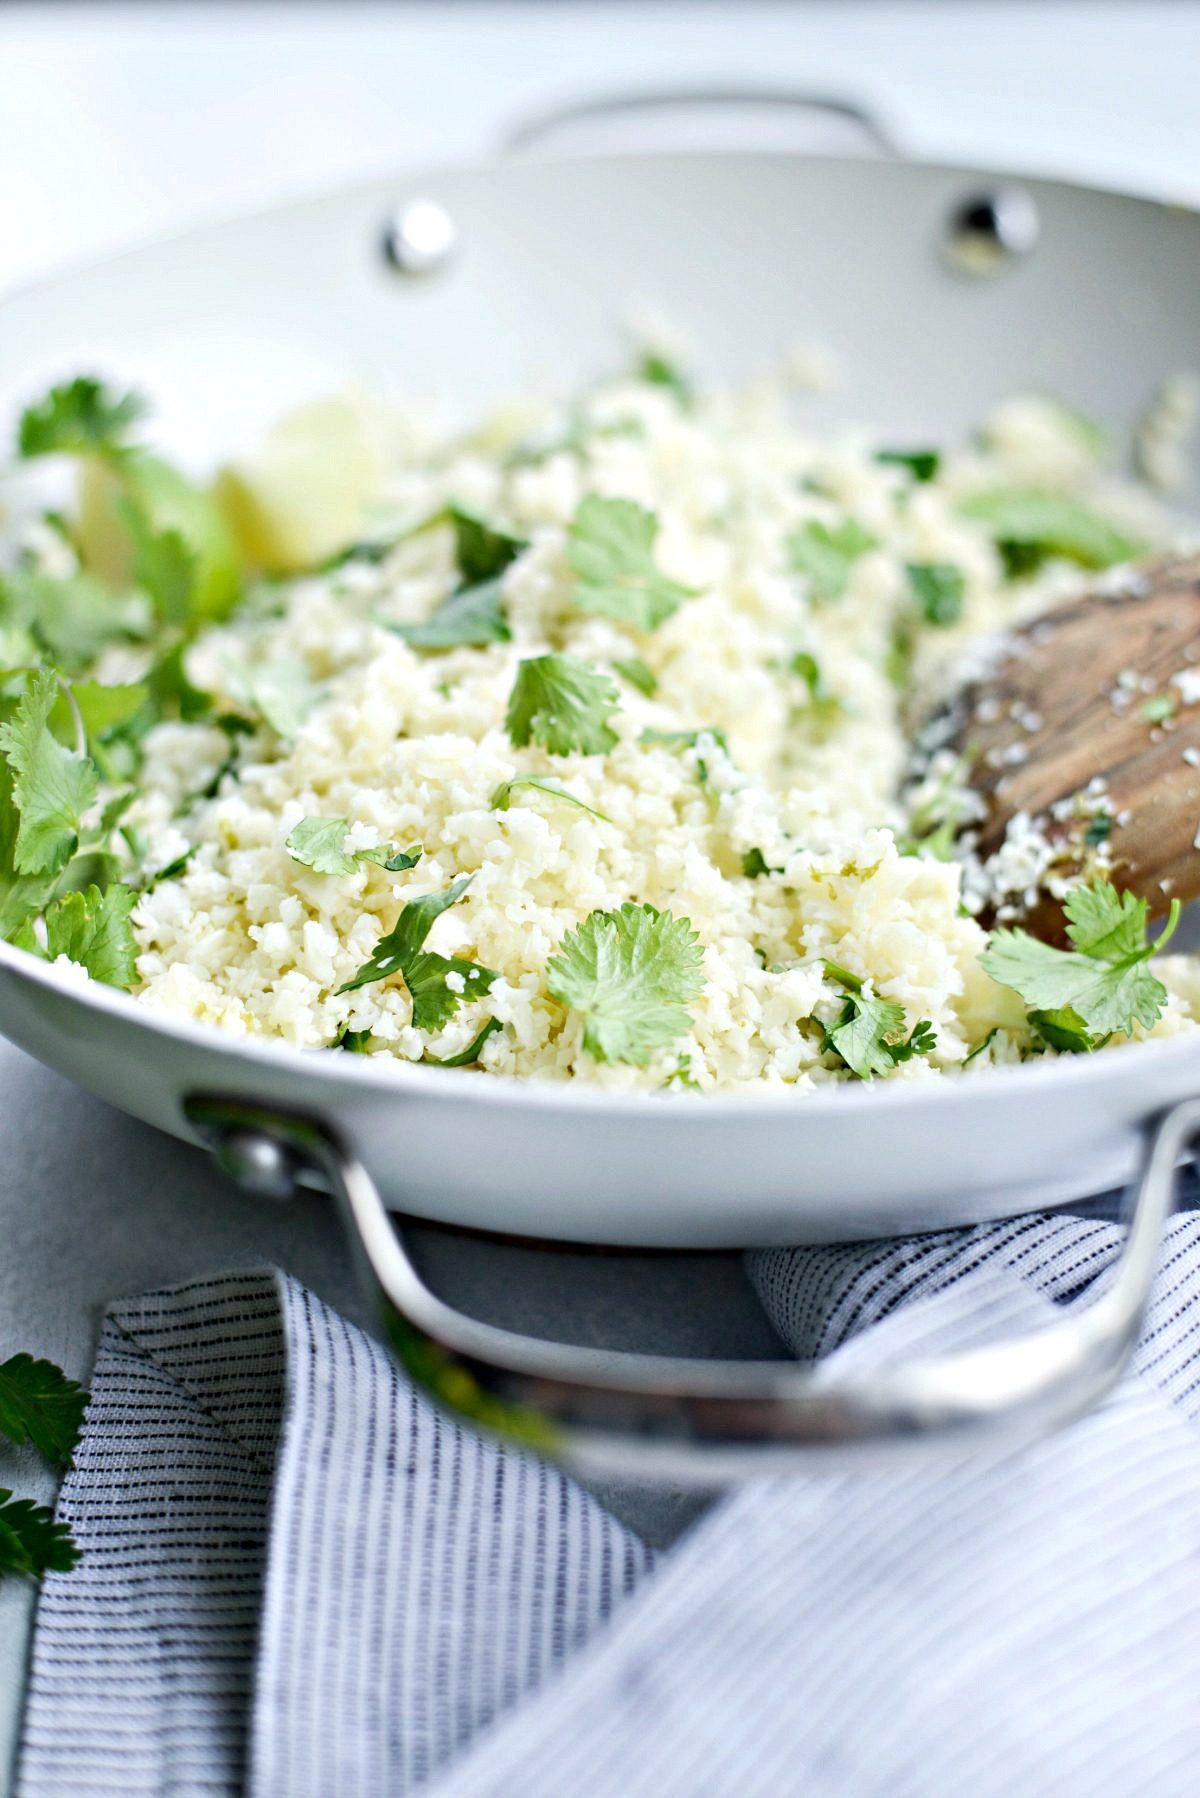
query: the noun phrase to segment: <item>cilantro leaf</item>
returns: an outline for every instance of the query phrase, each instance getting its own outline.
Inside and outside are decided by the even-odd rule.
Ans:
[[[941,461],[940,452],[931,449],[910,451],[882,449],[875,453],[875,462],[884,465],[891,465],[906,469],[915,483],[926,483],[934,480],[939,472]]]
[[[496,579],[528,546],[527,540],[509,534],[489,524],[461,506],[451,505],[446,510],[446,517],[454,532],[456,559],[464,588],[468,589]]]
[[[57,578],[20,565],[0,576],[0,621],[26,629],[56,667],[68,674],[91,663],[111,643],[142,639],[147,635],[151,620],[145,597],[130,593],[119,593],[86,572]]]
[[[1049,1046],[1063,1052],[1089,1052],[1099,1046],[1097,1040],[1087,1028],[1079,1014],[1070,1006],[1055,1010],[1031,1010],[1028,1014],[1028,1022],[1041,1040]]]
[[[727,759],[731,759],[727,741],[723,731],[716,727],[703,727],[698,729],[664,731],[653,729],[642,730],[638,739],[639,743],[648,746],[655,745],[675,749],[706,749],[709,744],[723,753]],[[711,796],[710,783],[710,771],[706,755],[697,755],[696,770],[700,786]]]
[[[553,653],[521,661],[508,703],[506,725],[512,744],[521,748],[533,741],[553,754],[564,755],[576,751],[586,754],[602,754],[612,749],[618,740],[607,721],[619,703],[618,693],[608,677],[577,657]]]
[[[644,384],[664,388],[672,394],[681,408],[687,409],[694,403],[695,393],[692,384],[676,365],[661,351],[647,349],[642,354],[636,366],[636,378]]]
[[[97,885],[65,893],[44,911],[45,947],[28,924],[13,938],[18,946],[50,962],[62,956],[85,969],[96,981],[127,991],[136,981],[136,944],[129,918],[138,895],[130,888],[114,882],[101,892]]]
[[[180,640],[169,648],[150,669],[145,678],[156,707],[164,716],[178,716],[183,722],[193,722],[208,715],[213,709],[213,696],[194,685],[188,675],[185,662],[185,644]]]
[[[424,942],[435,919],[462,897],[471,883],[471,875],[457,878],[448,889],[411,900],[404,906],[393,929],[380,938],[370,959],[337,992],[347,993],[373,982],[400,973],[412,1001],[412,1022],[417,1029],[438,1030],[455,1014],[462,999],[483,997],[498,976],[496,971],[459,957],[446,957],[424,949]],[[461,994],[446,983],[449,975],[460,977],[464,985]]]
[[[448,1068],[455,1068],[471,1066],[477,1063],[484,1045],[494,1033],[502,1028],[500,1020],[492,1016],[485,1023],[467,1047],[455,1055],[447,1057],[439,1057],[426,1053],[422,1057],[423,1063]]]
[[[920,1020],[904,1039],[905,1015],[901,1005],[864,992],[864,981],[840,965],[826,959],[824,966],[827,977],[846,989],[846,999],[837,1021],[825,1029],[821,1053],[836,1052],[855,1075],[864,1080],[887,1073],[901,1062],[929,1053],[936,1045],[936,1037],[929,1020]]]
[[[78,848],[81,818],[97,796],[97,775],[90,761],[61,745],[50,730],[48,720],[59,693],[59,681],[51,671],[35,673],[12,717],[0,726],[0,755],[6,756],[12,773],[12,801],[20,815],[14,850],[15,871],[28,875],[58,873]]]
[[[876,546],[876,540],[852,518],[846,518],[834,527],[813,519],[787,537],[786,546],[792,570],[807,577],[812,598],[820,603],[834,601],[845,593],[853,563],[862,555]]]
[[[147,410],[145,402],[133,391],[117,394],[94,377],[82,376],[51,389],[44,399],[26,408],[19,421],[17,445],[19,455],[24,459],[50,454],[112,454],[122,449],[131,426],[138,422]]]
[[[288,656],[253,666],[229,659],[226,664],[232,688],[239,701],[258,713],[276,735],[286,740],[297,736],[317,697],[317,689],[303,660]]]
[[[441,650],[459,647],[479,647],[511,640],[511,633],[502,605],[500,579],[494,578],[470,587],[460,588],[443,600],[431,617],[418,624],[389,624],[385,626],[414,649]]]
[[[133,544],[132,578],[136,586],[149,597],[158,616],[168,623],[185,624],[189,619],[195,599],[199,559],[196,551],[177,527],[157,529],[126,496],[119,496],[114,507],[130,534]]]
[[[906,568],[907,576],[920,613],[926,622],[935,626],[948,626],[960,620],[966,581],[960,568],[950,563],[907,563]]]
[[[1010,574],[1031,572],[1045,558],[1060,557],[1089,569],[1101,569],[1134,558],[1144,546],[1078,500],[1063,495],[1030,489],[1002,488],[975,493],[959,504],[962,515],[981,524],[994,539],[1009,565]]]
[[[371,862],[390,871],[407,870],[417,865],[423,852],[419,844],[406,851],[398,851],[386,844],[347,852],[343,846],[349,827],[348,819],[310,816],[300,820],[284,841],[293,860],[322,874],[345,875],[355,872],[362,863]]]
[[[690,1026],[690,1005],[703,990],[702,949],[690,922],[656,910],[653,906],[626,903],[613,912],[595,911],[567,935],[547,966],[547,984],[551,995],[581,1014],[584,1020],[584,1049],[598,1060],[645,1066],[655,1050],[669,1045]]]
[[[816,658],[809,651],[796,651],[788,663],[788,670],[802,679],[807,687],[811,708],[825,716],[842,709],[842,700],[826,687],[822,670]]]
[[[589,806],[568,791],[556,779],[523,772],[514,776],[496,788],[491,797],[490,804],[495,810],[507,810],[511,803],[511,796],[515,789],[532,788],[545,793],[570,805],[602,821],[612,823],[605,815]]]
[[[1129,893],[1120,893],[1106,880],[1075,888],[1063,903],[1072,950],[1053,948],[1020,929],[994,930],[980,962],[992,978],[1018,992],[1039,1019],[1033,1026],[1050,1042],[1054,1033],[1073,1036],[1072,1042],[1053,1046],[1095,1047],[1094,1039],[1116,1033],[1129,1034],[1137,1022],[1151,1028],[1166,1004],[1167,990],[1146,965],[1150,957],[1160,951],[1173,931],[1179,915],[1178,901],[1173,903],[1166,928],[1155,943],[1146,942],[1147,902]]]
[[[22,1353],[0,1363],[0,1434],[19,1447],[28,1442],[57,1467],[68,1467],[81,1427],[88,1394],[51,1362]]]
[[[973,1046],[963,1060],[961,1065],[965,1067],[986,1051],[999,1034],[999,1026],[993,1026],[980,1041]]]
[[[659,527],[656,515],[630,500],[589,495],[581,501],[567,532],[567,560],[576,578],[575,603],[582,611],[604,616],[643,631],[653,631],[665,622],[694,591],[661,574],[652,555]]]
[[[0,1487],[0,1574],[15,1573],[37,1578],[48,1571],[67,1572],[75,1566],[81,1557],[66,1525],[55,1523],[52,1510],[27,1499],[15,1499],[10,1490]]]
[[[614,661],[612,665],[615,671],[647,697],[653,697],[657,690],[658,679],[644,661],[639,658],[632,657]]]
[[[744,877],[754,879],[780,872],[780,870],[772,869],[767,863],[760,848],[755,846],[743,854],[741,860],[741,870]]]
[[[131,722],[142,712],[150,698],[150,688],[143,682],[108,684],[91,681],[71,682],[70,691],[89,740],[102,740]]]
[[[354,1030],[343,1027],[331,1047],[342,1049],[348,1053],[360,1054],[369,1052],[373,1041],[371,1029]]]

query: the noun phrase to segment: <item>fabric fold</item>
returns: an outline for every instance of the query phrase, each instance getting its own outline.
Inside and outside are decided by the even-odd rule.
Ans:
[[[860,1472],[759,1481],[726,1496],[660,1562],[581,1487],[522,1453],[480,1439],[433,1411],[375,1342],[282,1274],[231,1276],[114,1307],[106,1323],[84,1437],[59,1507],[86,1549],[81,1569],[47,1579],[38,1615],[20,1794],[250,1792],[257,1798],[371,1798],[427,1790],[442,1797],[661,1798],[778,1793],[1006,1797],[1014,1790],[1190,1793],[1200,1757],[1200,1433],[1200,1216],[1173,1219],[1135,1368],[1112,1400],[1076,1426],[1016,1454],[937,1457]],[[758,1253],[748,1272],[785,1343],[833,1376],[1027,1331],[1086,1299],[1119,1248],[1120,1232],[1103,1218],[1051,1215],[910,1240]]]

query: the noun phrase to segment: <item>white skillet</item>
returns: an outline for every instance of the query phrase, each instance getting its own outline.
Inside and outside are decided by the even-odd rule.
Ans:
[[[799,340],[829,346],[844,378],[814,414],[871,421],[903,443],[954,441],[1007,392],[1056,392],[1125,438],[1157,386],[1200,352],[1200,214],[1079,187],[892,162],[739,154],[690,154],[503,163],[384,181],[152,245],[0,302],[0,423],[49,380],[90,369],[146,387],[159,402],[163,440],[199,459],[216,455],[290,405],[353,379],[439,397],[465,416],[535,380],[561,385],[611,365],[620,353],[616,324],[639,301],[689,325],[700,366],[715,379],[749,376]],[[1197,1122],[1190,1107],[1171,1119],[1117,1283],[1087,1315],[998,1360],[912,1370],[853,1392],[811,1387],[806,1369],[656,1362],[535,1344],[451,1314],[421,1287],[382,1206],[470,1227],[599,1243],[711,1248],[883,1235],[977,1222],[1117,1186],[1132,1175],[1151,1120],[1200,1091],[1200,1044],[1186,1039],[925,1084],[843,1088],[802,1098],[624,1097],[256,1044],[164,1016],[0,944],[0,1031],[94,1093],[162,1129],[215,1146],[244,1182],[286,1190],[297,1176],[340,1190],[385,1296],[393,1338],[418,1377],[482,1421],[532,1435],[582,1467],[718,1477],[763,1463],[764,1444],[872,1442],[1014,1422],[1033,1429],[1079,1408],[1112,1380],[1133,1341],[1154,1258],[1155,1217],[1170,1208],[1170,1169]],[[990,272],[965,273],[964,232]]]

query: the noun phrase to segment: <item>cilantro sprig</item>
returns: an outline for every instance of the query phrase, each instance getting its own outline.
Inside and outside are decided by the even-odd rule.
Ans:
[[[416,844],[403,851],[392,845],[381,845],[349,851],[343,847],[350,823],[343,817],[305,816],[291,831],[285,840],[285,846],[294,861],[321,874],[346,875],[356,872],[363,864],[370,863],[392,872],[409,870],[417,865],[423,853],[422,845]]]
[[[659,528],[656,515],[632,500],[591,495],[581,500],[567,533],[567,560],[576,580],[574,600],[580,610],[604,616],[646,633],[658,629],[695,591],[663,575],[654,558],[654,547]]]
[[[75,1382],[68,1379],[54,1363],[21,1352],[0,1363],[0,1435],[19,1447],[29,1443],[55,1468],[69,1468],[89,1395]],[[48,1571],[69,1571],[81,1558],[66,1526],[56,1522],[50,1509],[31,1500],[16,1497],[9,1488],[0,1488],[0,1575],[14,1573],[36,1578]]]
[[[982,526],[994,540],[1011,578],[1032,573],[1049,557],[1059,557],[1095,571],[1134,558],[1144,546],[1081,501],[1065,495],[1033,489],[1005,488],[983,490],[961,501],[960,514]]]
[[[837,1020],[825,1028],[821,1053],[836,1053],[853,1074],[864,1080],[889,1073],[896,1065],[932,1051],[937,1043],[930,1019],[920,1019],[905,1037],[906,1018],[902,1005],[865,992],[864,980],[839,964],[828,960],[824,962],[826,977],[843,988],[845,999]]]
[[[446,889],[409,901],[402,909],[394,927],[380,938],[370,958],[338,991],[341,995],[398,974],[402,979],[412,1000],[412,1022],[417,1029],[438,1030],[456,1013],[462,1000],[484,997],[498,976],[496,971],[461,957],[446,957],[423,947],[435,919],[465,895],[473,877],[461,876]],[[456,980],[457,988],[449,984],[451,976]]]
[[[1175,930],[1180,913],[1179,901],[1173,901],[1165,928],[1155,942],[1147,942],[1148,902],[1129,892],[1120,892],[1106,879],[1074,888],[1064,902],[1068,935],[1074,947],[1068,951],[1045,944],[1022,929],[1004,928],[993,931],[980,963],[992,978],[1018,992],[1027,1004],[1032,1028],[1053,1047],[1076,1052],[1090,1051],[1115,1033],[1130,1035],[1137,1024],[1150,1029],[1167,1005],[1167,990],[1147,966],[1149,959],[1161,951]]]
[[[866,552],[876,547],[876,539],[852,518],[846,518],[834,526],[811,519],[787,538],[786,547],[792,570],[806,577],[811,597],[821,604],[841,599],[846,590],[854,563]]]
[[[143,417],[147,409],[144,400],[135,392],[116,393],[93,376],[80,376],[69,382],[52,388],[42,400],[27,407],[19,420],[17,438],[18,454],[25,459],[52,454],[116,454],[126,446],[130,429]]]
[[[43,919],[45,942],[44,948],[31,924],[27,924],[12,938],[17,946],[51,962],[62,956],[82,967],[97,981],[128,992],[135,982],[137,950],[130,919],[138,895],[126,884],[112,883],[102,892],[97,885],[66,893],[46,908]]]
[[[42,669],[33,675],[11,718],[0,726],[0,754],[6,758],[12,775],[11,798],[19,817],[13,852],[15,872],[26,875],[58,875],[78,849],[83,816],[97,797],[98,781],[95,768],[85,756],[62,746],[49,728],[50,715],[59,696],[60,684],[54,672]]]
[[[690,1027],[690,1006],[703,990],[701,943],[688,920],[654,908],[627,902],[615,911],[595,911],[565,936],[559,950],[547,964],[547,984],[551,995],[580,1014],[584,1021],[584,1049],[598,1061],[645,1067],[656,1050],[668,1046]]]
[[[508,810],[511,804],[513,792],[522,789],[533,789],[586,813],[602,822],[611,822],[606,815],[591,807],[571,793],[557,780],[531,773],[519,773],[500,784],[491,794],[490,805],[494,810]]]
[[[608,676],[576,657],[564,654],[549,654],[521,661],[508,703],[506,723],[511,742],[519,748],[535,742],[552,754],[602,754],[614,748],[618,739],[607,720],[620,704],[617,691]]]

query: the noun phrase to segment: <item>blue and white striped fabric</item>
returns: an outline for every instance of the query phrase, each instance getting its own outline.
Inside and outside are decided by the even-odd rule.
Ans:
[[[1200,1764],[1200,1215],[1174,1220],[1137,1368],[1111,1403],[1068,1432],[1008,1459],[756,1483],[729,1496],[660,1561],[556,1471],[476,1439],[430,1411],[376,1345],[283,1276],[229,1277],[115,1307],[106,1325],[84,1439],[60,1505],[87,1554],[74,1574],[48,1579],[40,1605],[19,1788],[23,1798],[249,1792],[260,1798],[369,1798],[425,1790],[446,1798],[699,1798],[729,1794],[946,1795],[1193,1793]],[[798,1354],[864,1362],[989,1339],[1078,1300],[1116,1252],[1117,1230],[1100,1220],[1050,1216],[898,1243],[767,1253],[751,1258],[751,1277],[784,1338]]]

